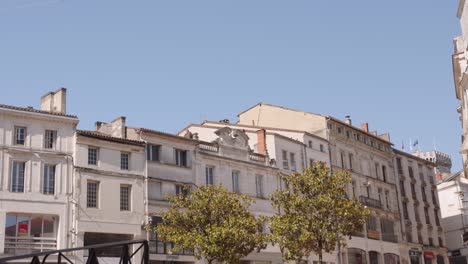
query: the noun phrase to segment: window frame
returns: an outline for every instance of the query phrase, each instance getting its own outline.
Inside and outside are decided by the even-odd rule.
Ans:
[[[130,169],[131,154],[132,153],[128,152],[121,151],[120,154],[120,169],[123,170],[129,171]]]
[[[259,198],[264,198],[264,176],[260,174],[256,174],[255,176],[256,190],[256,197]]]
[[[234,193],[240,193],[240,171],[238,170],[233,170],[231,171],[232,179],[232,189]]]
[[[25,146],[26,144],[27,132],[27,128],[26,126],[16,125],[14,126],[13,141],[13,145],[20,145]],[[19,137],[18,132],[19,129],[23,129],[23,138],[21,139],[17,138]],[[18,140],[22,140],[22,143],[18,143]]]
[[[121,184],[120,187],[120,211],[131,211],[131,202],[132,186],[128,184]],[[125,198],[123,195],[124,193],[126,196]],[[126,190],[126,193],[122,191]]]
[[[43,147],[46,149],[56,149],[57,145],[57,138],[58,134],[57,130],[47,129],[44,132],[44,136]],[[51,136],[47,134],[50,133],[51,133],[52,137],[49,137]]]
[[[25,192],[25,188],[26,166],[26,161],[20,160],[12,160],[11,163],[10,173],[9,182],[10,180],[9,187],[9,191],[13,193],[23,193]],[[14,165],[19,165],[22,164],[22,175],[19,175],[21,174],[19,168]],[[15,170],[19,174],[14,175]],[[16,182],[16,186],[13,186],[14,182]],[[18,183],[21,182],[21,184]]]
[[[146,160],[149,161],[156,162],[160,162],[161,145],[153,144],[147,144],[146,149]],[[154,151],[156,147],[156,152]],[[156,159],[155,157],[156,155]]]
[[[205,167],[205,185],[214,185],[214,174],[215,166],[207,165]]]
[[[41,193],[45,195],[55,195],[56,174],[57,170],[57,164],[45,163],[43,166],[42,174],[41,189]],[[50,169],[53,168],[52,172],[53,175],[50,174],[51,170]],[[46,168],[50,168],[46,171]],[[50,177],[52,177],[52,182],[50,178]],[[46,188],[46,182],[48,186]]]
[[[188,167],[188,150],[180,149],[176,148],[174,149],[175,159],[175,165],[181,167]]]
[[[91,180],[87,180],[86,204],[86,208],[90,208],[99,209],[100,207],[99,201],[100,191],[100,183],[99,181]],[[95,196],[94,198],[92,197],[90,198],[90,185],[92,184],[96,186],[95,191]],[[93,204],[90,203],[90,199],[91,199],[95,199]]]
[[[87,151],[87,164],[90,165],[94,166],[98,166],[99,160],[99,152],[100,152],[98,147],[90,146],[88,146]],[[89,161],[92,161],[91,150],[95,150],[95,154],[94,161],[95,159],[94,163]]]

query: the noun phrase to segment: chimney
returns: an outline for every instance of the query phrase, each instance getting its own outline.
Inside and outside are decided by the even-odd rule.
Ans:
[[[350,116],[348,115],[349,116],[345,116],[345,123],[349,125],[352,125],[352,122]]]
[[[369,132],[369,127],[367,122],[363,123],[361,125],[361,130],[362,130],[367,133]]]
[[[114,137],[122,138],[126,138],[126,117],[122,116],[120,116],[112,121],[111,124],[111,135]]]
[[[257,152],[261,154],[265,155],[267,154],[266,137],[266,131],[265,129],[261,129],[257,131]]]
[[[41,110],[50,112],[55,113],[66,114],[66,88],[61,88],[53,92],[49,92],[41,97]]]

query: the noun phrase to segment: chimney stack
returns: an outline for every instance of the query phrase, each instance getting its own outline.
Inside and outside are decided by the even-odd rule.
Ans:
[[[41,97],[41,110],[50,112],[55,113],[66,114],[66,88],[61,88],[53,92],[49,92]]]
[[[349,116],[345,116],[345,123],[349,125],[352,125],[352,122],[350,116],[348,115]]]
[[[267,154],[266,137],[266,131],[265,129],[261,129],[257,131],[257,149],[258,153],[265,155]]]
[[[114,137],[122,138],[126,138],[126,117],[124,116],[120,116],[112,121],[111,124],[111,135]]]
[[[362,130],[367,133],[369,132],[369,127],[367,122],[363,123],[361,125],[361,130]]]

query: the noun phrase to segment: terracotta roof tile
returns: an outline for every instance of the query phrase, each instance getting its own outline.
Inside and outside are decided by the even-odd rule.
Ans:
[[[99,132],[94,131],[82,130],[77,130],[77,134],[82,136],[99,139],[118,143],[133,145],[138,146],[145,146],[145,142],[141,141],[125,139],[111,136],[107,134]]]

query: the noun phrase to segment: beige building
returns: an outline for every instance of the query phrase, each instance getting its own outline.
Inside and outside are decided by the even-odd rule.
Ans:
[[[0,105],[0,251],[0,255],[23,254],[36,251],[70,247],[69,238],[72,222],[70,218],[72,207],[73,182],[71,177],[73,169],[74,134],[78,121],[76,116],[68,115],[66,111],[66,90],[64,88],[48,93],[41,98],[41,109]]]
[[[410,263],[410,250],[405,236],[402,235],[403,227],[400,204],[401,197],[397,187],[397,177],[393,160],[395,155],[388,134],[379,134],[369,131],[367,123],[362,124],[360,128],[354,127],[349,117],[342,121],[332,117],[266,104],[258,104],[242,112],[239,116],[239,124],[263,127],[271,127],[304,131],[321,137],[329,141],[330,157],[332,169],[348,169],[352,171],[353,183],[349,186],[348,195],[356,198],[371,209],[371,215],[361,233],[357,234],[348,242],[348,246],[341,255],[341,263],[359,263],[368,262],[372,264],[377,263]],[[437,248],[436,252],[445,257],[443,249]],[[432,239],[435,235],[429,235]]]
[[[100,132],[79,130],[76,132],[75,145],[75,164],[73,178],[73,195],[72,226],[70,232],[74,235],[71,242],[73,247],[78,247],[120,241],[139,239],[145,237],[141,227],[145,224],[145,209],[144,205],[145,179],[144,171],[145,165],[145,146],[144,142],[125,139],[122,128],[117,125],[125,118],[119,118],[112,123],[114,126],[112,136]],[[119,257],[121,252],[119,248],[96,252],[102,257]],[[88,252],[78,252],[86,254]]]
[[[409,254],[411,264],[429,263],[440,264],[447,263],[447,253],[444,232],[441,222],[441,211],[438,198],[435,178],[435,163],[398,150],[394,150],[395,154],[394,160],[396,172],[398,176],[398,182],[397,186],[400,194],[400,202],[402,225],[402,232],[407,244],[407,254]]]

